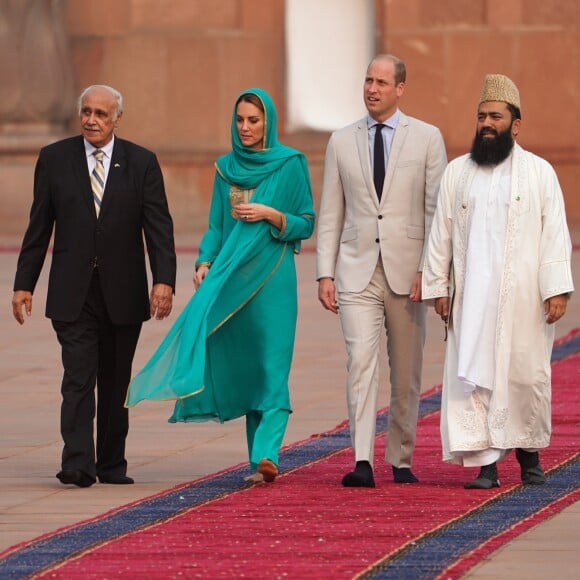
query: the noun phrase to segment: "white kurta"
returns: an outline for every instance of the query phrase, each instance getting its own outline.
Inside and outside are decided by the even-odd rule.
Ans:
[[[461,463],[473,452],[492,449],[541,448],[549,444],[551,429],[551,377],[550,360],[554,336],[554,325],[546,324],[543,303],[549,297],[573,291],[571,268],[571,243],[566,220],[563,197],[555,172],[548,162],[515,145],[511,158],[509,193],[502,211],[505,168],[499,167],[486,177],[480,168],[465,155],[451,162],[443,175],[440,193],[423,269],[423,299],[430,299],[442,296],[452,296],[452,308],[444,373],[441,418],[443,460]],[[472,280],[484,279],[484,268],[494,272],[486,284],[491,296],[478,295]],[[487,388],[465,389],[466,382],[459,379],[459,361],[461,349],[462,373],[468,381]],[[478,240],[477,251],[470,256],[470,239]],[[486,212],[491,216],[496,211],[498,223],[486,222]],[[472,198],[472,193],[485,191],[485,200]],[[488,252],[487,263],[480,263],[482,252]],[[484,341],[478,344],[476,338],[479,331]],[[471,273],[466,294],[467,272]],[[466,346],[458,339],[468,337]],[[502,215],[506,218],[504,224],[499,223]],[[484,374],[470,374],[475,370]]]
[[[456,328],[458,351],[458,376],[465,384],[465,389],[472,390],[477,386],[489,389],[494,389],[495,373],[495,325],[499,304],[499,292],[501,284],[501,266],[503,262],[511,188],[510,180],[511,172],[511,157],[495,167],[478,168],[471,185],[468,202],[473,209],[469,214],[465,280],[461,326]]]

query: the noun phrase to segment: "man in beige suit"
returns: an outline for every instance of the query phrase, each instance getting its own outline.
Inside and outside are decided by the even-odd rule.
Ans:
[[[377,55],[369,65],[364,82],[364,98],[368,116],[332,134],[327,147],[323,188],[318,224],[317,255],[317,278],[319,282],[319,299],[325,309],[339,314],[348,356],[347,399],[352,443],[355,455],[355,470],[343,476],[342,485],[349,487],[374,487],[373,460],[379,380],[379,350],[381,327],[385,325],[390,369],[391,396],[387,441],[386,459],[392,466],[395,483],[414,483],[418,480],[411,471],[420,393],[423,349],[425,337],[425,308],[421,301],[421,267],[425,241],[428,236],[435,208],[440,179],[447,162],[443,138],[436,127],[407,116],[398,109],[398,102],[405,89],[406,67],[401,60],[391,55]]]

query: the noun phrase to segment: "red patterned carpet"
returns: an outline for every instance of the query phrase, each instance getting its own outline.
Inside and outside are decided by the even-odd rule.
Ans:
[[[578,426],[580,419],[580,332],[574,332],[557,344],[553,355],[553,436],[551,446],[540,455],[549,480],[545,486],[521,486],[518,466],[512,454],[500,466],[501,489],[464,491],[463,483],[478,471],[443,464],[440,459],[438,388],[426,394],[422,402],[414,466],[421,483],[416,485],[395,485],[383,459],[385,436],[377,438],[376,489],[342,489],[339,479],[353,465],[346,425],[287,448],[281,458],[282,475],[272,484],[247,485],[242,481],[247,469],[240,466],[174,489],[62,531],[13,548],[0,555],[0,577],[81,578],[189,578],[200,577],[223,578],[457,578],[503,544],[580,498],[580,461],[578,451]],[[384,432],[385,412],[378,417],[379,429]]]

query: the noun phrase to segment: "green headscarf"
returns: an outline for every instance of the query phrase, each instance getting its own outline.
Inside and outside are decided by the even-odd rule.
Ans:
[[[244,189],[254,189],[265,179],[281,167],[289,158],[301,154],[296,150],[280,144],[278,140],[277,121],[277,114],[275,106],[269,94],[259,88],[251,88],[242,92],[236,100],[233,110],[231,126],[231,135],[232,151],[218,159],[216,163],[217,169],[223,178],[229,183]],[[253,149],[243,145],[239,136],[236,120],[237,114],[237,106],[243,96],[249,94],[254,94],[259,98],[263,105],[265,117],[264,140],[264,148],[260,150]]]

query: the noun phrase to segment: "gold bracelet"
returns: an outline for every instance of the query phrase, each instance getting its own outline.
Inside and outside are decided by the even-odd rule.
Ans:
[[[281,227],[279,228],[280,232],[277,238],[281,238],[285,232],[287,225],[287,219],[285,213],[280,212],[281,216]]]

